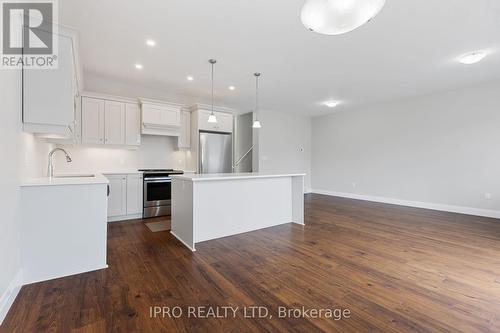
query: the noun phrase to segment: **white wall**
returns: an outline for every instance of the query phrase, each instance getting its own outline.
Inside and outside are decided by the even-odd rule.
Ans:
[[[111,172],[128,171],[146,168],[174,168],[186,170],[186,155],[190,152],[180,151],[176,150],[177,144],[177,138],[160,136],[142,136],[142,145],[137,149],[113,148],[94,146],[70,145],[60,146],[66,149],[72,159],[72,163],[67,163],[63,154],[58,152],[55,161],[55,173],[75,173],[98,172]]]
[[[3,157],[0,172],[0,207],[2,214],[0,221],[0,324],[10,304],[22,281],[15,280],[21,277],[20,254],[18,229],[20,222],[20,203],[19,180],[24,177],[36,177],[42,174],[42,158],[47,153],[50,146],[39,142],[30,134],[21,133],[21,116],[22,112],[21,97],[21,72],[16,70],[2,70],[0,77],[0,132],[0,151]]]
[[[500,83],[465,88],[458,90],[363,108],[357,110],[340,112],[327,116],[312,118],[312,187],[316,190],[329,191],[473,208],[500,211]],[[491,200],[485,199],[485,193],[491,193]]]
[[[311,118],[306,116],[272,111],[259,112],[259,118],[262,124],[262,128],[258,130],[258,138],[259,172],[269,172],[284,173],[288,172],[297,173],[306,173],[305,186],[306,190],[310,189],[310,180],[311,170],[310,166],[311,130]]]
[[[247,153],[248,149],[252,146],[253,142],[253,114],[254,113],[250,112],[245,114],[235,116],[235,123],[233,140],[234,150],[234,163],[235,163]],[[253,155],[253,151],[246,156],[234,170],[236,172],[251,172],[253,163],[252,164],[254,153]]]

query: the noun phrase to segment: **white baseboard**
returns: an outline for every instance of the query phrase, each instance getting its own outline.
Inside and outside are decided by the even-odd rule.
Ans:
[[[23,284],[23,277],[22,270],[19,270],[9,285],[6,291],[1,295],[0,300],[0,325],[1,325],[18,294]]]
[[[196,252],[196,249],[193,247],[192,247],[179,237],[172,231],[169,232],[184,245],[193,252]]]
[[[26,285],[48,281],[52,280],[81,274],[95,271],[109,268],[108,264],[105,264],[105,265],[101,267],[97,267],[85,268],[74,271],[60,272],[56,275],[45,276],[41,278],[39,277],[34,278],[29,276],[25,273],[23,284]]]
[[[383,203],[404,206],[449,212],[485,217],[500,219],[500,211],[458,206],[415,201],[397,199],[374,196],[356,194],[318,189],[313,189],[312,193],[348,198],[367,201]]]
[[[142,213],[140,213],[138,214],[126,215],[122,216],[108,217],[107,222],[119,222],[129,220],[137,219],[141,219],[142,217]]]

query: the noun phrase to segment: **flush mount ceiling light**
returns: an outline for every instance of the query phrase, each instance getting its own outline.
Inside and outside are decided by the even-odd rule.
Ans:
[[[475,51],[461,56],[458,60],[460,63],[469,65],[470,64],[474,64],[479,62],[485,58],[488,54],[487,52],[483,51]]]
[[[257,129],[262,127],[261,123],[258,118],[259,102],[259,78],[261,74],[261,73],[256,72],[258,73],[254,73],[254,74],[256,81],[256,92],[255,111],[255,119],[252,126],[253,128],[257,128]]]
[[[214,59],[210,59],[209,62],[211,65],[211,114],[209,115],[208,122],[211,123],[217,123],[217,119],[214,113],[214,65],[217,61]]]
[[[138,63],[136,65],[135,63],[135,68],[139,70],[142,70],[143,69],[143,65]]]
[[[333,108],[339,105],[340,101],[330,100],[323,103],[326,107]]]
[[[147,46],[152,47],[156,46],[156,41],[155,41],[151,39],[147,39],[146,42]]]
[[[368,22],[378,14],[385,4],[385,0],[307,0],[302,9],[301,15],[301,19],[304,26],[311,31],[328,35],[337,35],[349,32],[359,27]]]
[[[235,86],[229,86],[228,88],[229,90],[234,91],[235,90]]]
[[[192,76],[187,76],[186,80],[187,79],[189,81],[193,81],[194,79],[194,77]]]

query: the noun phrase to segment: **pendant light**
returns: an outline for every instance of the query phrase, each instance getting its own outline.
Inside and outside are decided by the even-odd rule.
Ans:
[[[385,4],[385,0],[307,0],[302,9],[301,16],[301,20],[304,26],[311,31],[328,35],[337,35],[349,32],[367,23],[379,13]]]
[[[262,127],[261,124],[261,123],[258,118],[259,104],[258,105],[259,99],[258,101],[259,95],[258,96],[259,90],[259,78],[261,74],[261,73],[256,72],[258,73],[254,73],[254,75],[256,79],[256,93],[255,112],[255,119],[252,127],[257,129]]]
[[[217,61],[214,59],[210,59],[209,62],[211,65],[211,112],[209,116],[208,121],[210,123],[217,123],[217,119],[214,113],[214,65]]]

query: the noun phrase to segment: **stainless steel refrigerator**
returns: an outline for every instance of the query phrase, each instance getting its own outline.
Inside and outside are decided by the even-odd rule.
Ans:
[[[206,132],[200,131],[199,136],[199,172],[203,174],[212,173],[232,173],[232,133],[226,133]]]

